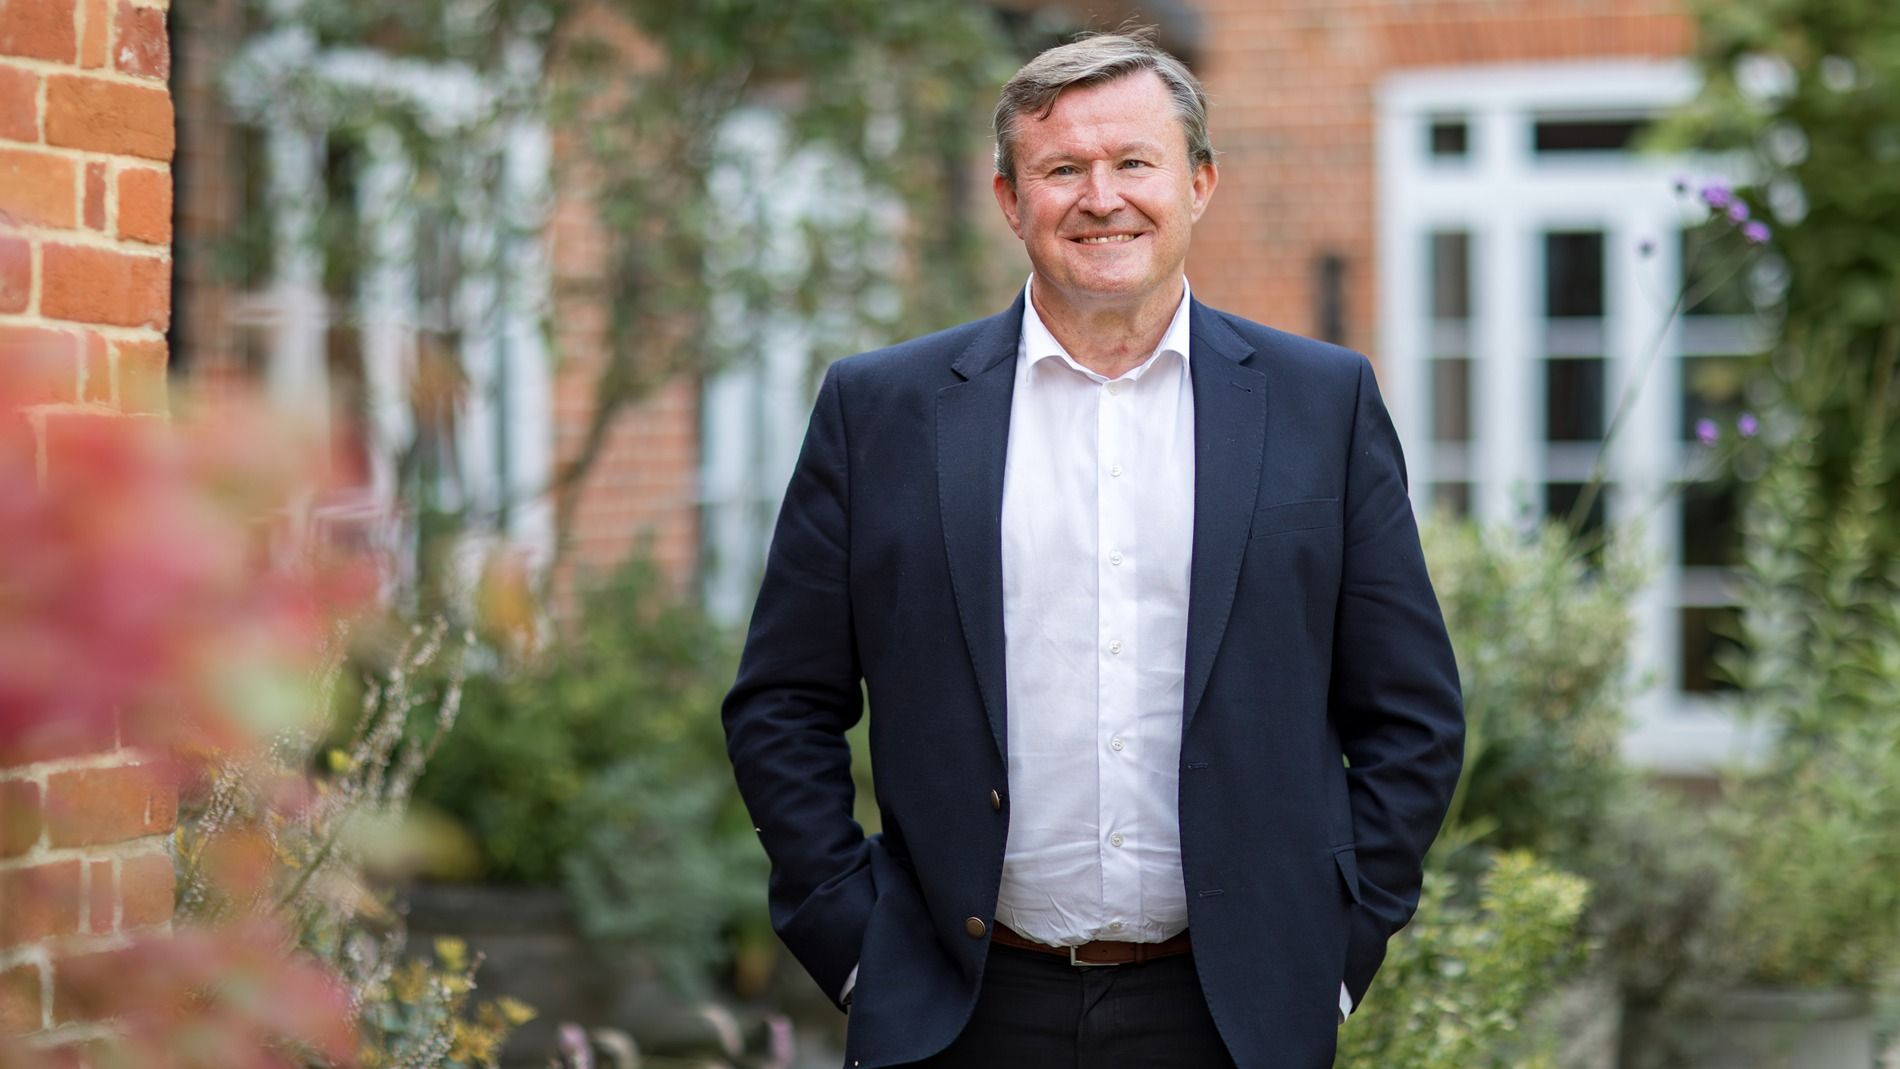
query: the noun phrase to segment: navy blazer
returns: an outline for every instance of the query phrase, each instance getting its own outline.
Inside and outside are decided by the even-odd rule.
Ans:
[[[1330,1066],[1335,1048],[1339,984],[1361,1002],[1393,935],[1416,909],[1423,858],[1445,814],[1462,762],[1463,717],[1455,662],[1422,557],[1399,446],[1367,360],[1356,353],[1261,326],[1193,302],[1191,321],[1196,477],[1179,791],[1182,861],[1195,963],[1213,1020],[1241,1069]],[[1003,314],[835,363],[825,375],[777,523],[759,597],[723,720],[738,784],[771,861],[770,912],[777,933],[822,989],[835,1000],[853,966],[860,968],[849,1013],[846,1065],[862,1069],[919,1061],[948,1046],[968,1020],[984,972],[1009,820],[1000,529],[1004,468],[1022,298]],[[858,719],[868,695],[872,765],[883,832],[866,837],[855,820],[846,732]]]

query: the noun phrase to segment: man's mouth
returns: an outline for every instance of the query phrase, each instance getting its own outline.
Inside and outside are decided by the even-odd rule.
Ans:
[[[1072,239],[1082,244],[1093,245],[1099,245],[1130,242],[1140,235],[1124,233],[1119,234],[1088,236]]]

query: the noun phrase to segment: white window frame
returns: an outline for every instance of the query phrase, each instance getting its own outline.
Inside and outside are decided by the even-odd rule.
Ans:
[[[474,274],[461,280],[449,317],[464,327],[457,355],[469,385],[457,425],[455,449],[465,464],[448,490],[491,523],[475,525],[455,556],[465,586],[498,541],[539,567],[553,560],[555,536],[551,489],[554,470],[553,371],[543,328],[549,306],[550,271],[542,241],[508,235],[539,230],[551,193],[551,140],[545,122],[523,118],[498,130],[506,226],[479,221],[454,236],[467,256],[488,255],[497,241],[508,240],[506,284]],[[322,174],[326,128],[288,109],[272,90],[272,78],[304,77],[338,88],[369,88],[406,98],[432,115],[443,130],[474,130],[497,96],[478,71],[459,63],[423,63],[364,48],[317,48],[307,30],[292,24],[250,40],[226,81],[226,94],[238,112],[265,131],[266,200],[275,258],[271,277],[256,280],[236,300],[238,321],[269,333],[263,386],[270,402],[328,433],[330,412],[324,340],[334,309],[322,290],[322,254],[308,237],[324,198]],[[393,131],[370,130],[357,191],[367,260],[350,311],[361,324],[369,461],[368,481],[358,500],[330,502],[316,521],[359,527],[399,565],[413,555],[401,551],[396,458],[414,439],[407,392],[421,330],[448,325],[424,319],[414,252],[418,220],[402,194],[410,166]],[[506,52],[510,81],[539,79],[538,59],[524,41]]]
[[[1676,193],[1677,179],[1724,170],[1723,162],[1613,152],[1538,154],[1533,151],[1534,118],[1547,115],[1659,115],[1695,96],[1698,80],[1689,62],[1616,59],[1406,71],[1388,76],[1376,87],[1377,251],[1380,365],[1393,415],[1408,456],[1416,507],[1425,508],[1437,468],[1431,433],[1429,234],[1458,230],[1470,234],[1471,376],[1469,466],[1473,518],[1486,523],[1519,522],[1526,500],[1539,512],[1545,477],[1541,379],[1542,233],[1558,230],[1590,230],[1604,233],[1606,423],[1661,337],[1660,347],[1607,458],[1611,523],[1627,520],[1629,508],[1668,495],[1668,485],[1694,469],[1693,446],[1679,440],[1681,323],[1667,320],[1682,272],[1676,234],[1705,217],[1692,200]],[[1634,666],[1639,687],[1623,749],[1631,762],[1663,772],[1696,775],[1756,751],[1760,739],[1739,729],[1722,699],[1681,692],[1678,609],[1684,603],[1685,575],[1678,556],[1680,512],[1671,496],[1634,531],[1658,573],[1635,601]],[[1460,115],[1468,123],[1464,157],[1433,158],[1428,141],[1432,119]]]

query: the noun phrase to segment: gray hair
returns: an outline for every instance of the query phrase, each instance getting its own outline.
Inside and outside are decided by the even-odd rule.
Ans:
[[[1111,34],[1088,34],[1040,53],[1023,66],[1003,87],[994,115],[996,172],[1013,185],[1016,178],[1015,143],[1019,116],[1027,112],[1044,119],[1052,111],[1058,96],[1067,89],[1106,84],[1142,70],[1150,70],[1160,77],[1173,99],[1186,136],[1189,159],[1194,168],[1215,161],[1207,127],[1207,98],[1199,82],[1181,61],[1152,43],[1152,27]]]

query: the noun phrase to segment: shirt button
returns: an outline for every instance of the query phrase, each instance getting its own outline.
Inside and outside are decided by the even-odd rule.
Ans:
[[[1122,835],[1118,833],[1111,835],[1109,841],[1111,845],[1118,848],[1123,845],[1124,839]]]
[[[1108,649],[1111,654],[1119,654],[1122,649],[1122,642],[1119,640],[1112,640],[1108,645]]]
[[[1119,380],[1107,382],[1107,391],[1112,395],[1117,395],[1123,390],[1123,383]]]
[[[1110,477],[1118,477],[1122,474],[1123,468],[1118,464],[1111,466],[1109,470]]]
[[[1123,554],[1119,552],[1114,552],[1110,554],[1109,560],[1112,565],[1118,566],[1122,564],[1124,560]]]
[[[1120,751],[1124,749],[1124,739],[1118,736],[1111,739],[1110,743],[1112,750]]]

